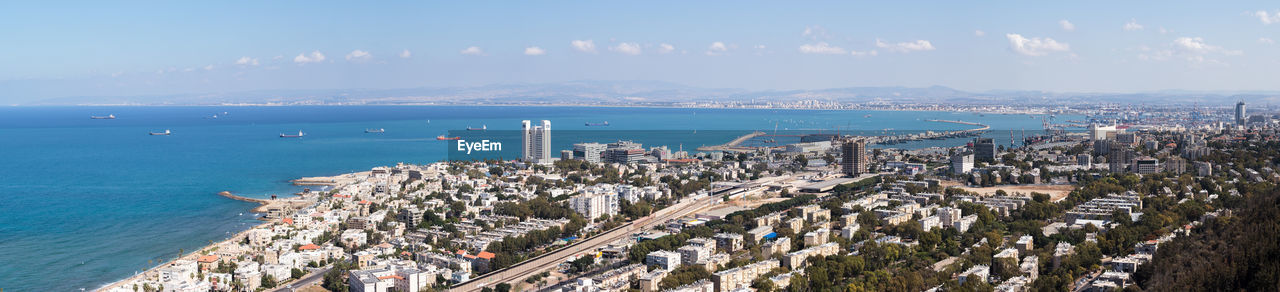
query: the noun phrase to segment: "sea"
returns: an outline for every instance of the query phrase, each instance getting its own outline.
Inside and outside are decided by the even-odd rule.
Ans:
[[[983,123],[993,128],[986,135],[1007,146],[1013,133],[1039,134],[1044,119],[1083,120],[1081,116],[1055,116],[951,112],[823,110],[646,108],[636,107],[461,106],[78,106],[74,107],[0,107],[0,288],[7,291],[68,291],[91,290],[128,277],[258,224],[251,204],[215,195],[222,190],[253,198],[292,194],[302,189],[288,182],[299,177],[334,175],[401,163],[431,163],[447,158],[448,146],[435,138],[479,127],[495,131],[520,130],[522,120],[550,120],[556,153],[574,143],[625,140],[694,153],[697,146],[722,144],[745,133],[832,133],[865,135],[970,129],[975,126],[928,121],[934,119]],[[911,149],[963,146],[970,137],[873,146]],[[556,135],[557,131],[592,131],[594,141],[579,141]],[[305,133],[303,138],[283,138],[279,135]],[[366,133],[366,129],[384,129],[383,133]],[[113,114],[116,119],[89,119]],[[169,136],[148,135],[169,130]]]

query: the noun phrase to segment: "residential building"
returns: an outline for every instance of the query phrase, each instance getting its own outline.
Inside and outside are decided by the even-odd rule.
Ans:
[[[714,273],[712,277],[716,291],[732,291],[741,288],[750,287],[753,280],[768,273],[774,269],[780,267],[780,262],[774,259],[770,259]]]
[[[990,267],[986,265],[975,265],[969,269],[959,275],[958,279],[961,284],[965,283],[966,281],[973,280],[984,282],[984,283],[988,281],[989,271],[990,273]]]
[[[682,262],[680,253],[668,251],[655,251],[649,253],[646,257],[645,263],[648,265],[656,265],[661,269],[671,271],[678,267]]]
[[[587,192],[570,198],[570,208],[579,213],[589,220],[594,220],[599,218],[604,215],[614,215],[618,213],[618,209],[620,205],[618,194],[613,192]]]
[[[784,263],[788,269],[794,270],[802,267],[806,263],[809,258],[819,256],[827,256],[835,254],[840,250],[838,243],[832,242],[821,245],[807,248],[797,251],[789,253],[784,256]]]
[[[1133,172],[1140,174],[1151,174],[1156,173],[1161,171],[1160,162],[1155,158],[1147,156],[1143,156],[1145,157],[1140,157],[1133,160]]]
[[[829,241],[830,234],[830,230],[825,228],[821,228],[816,230],[808,232],[804,235],[805,245],[807,247],[816,246],[820,245],[825,244]]]
[[[731,233],[719,233],[714,236],[718,248],[727,252],[735,251],[742,248],[744,243],[744,238],[741,234]]]
[[[952,156],[951,161],[951,168],[953,174],[964,174],[968,173],[973,170],[974,165],[974,161],[975,157],[972,153],[963,153]]]
[[[994,162],[997,155],[997,148],[993,138],[977,138],[973,141],[974,155],[974,161]]]
[[[867,154],[865,139],[855,139],[851,140],[846,140],[841,146],[841,171],[846,175],[855,177],[868,172],[870,159]]]

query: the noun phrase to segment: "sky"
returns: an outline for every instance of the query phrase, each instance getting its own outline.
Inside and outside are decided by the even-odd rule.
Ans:
[[[946,86],[963,90],[1042,90],[1062,92],[1136,92],[1162,90],[1279,90],[1280,43],[1280,3],[1266,1],[776,1],[150,1],[1,1],[0,14],[0,105],[61,97],[187,94],[272,90],[439,87],[588,80],[656,80],[701,87],[781,90],[871,86]]]

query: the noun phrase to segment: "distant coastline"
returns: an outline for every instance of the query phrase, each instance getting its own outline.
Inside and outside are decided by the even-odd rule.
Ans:
[[[868,111],[891,112],[949,112],[960,113],[1017,115],[1072,114],[1084,114],[1076,111],[1043,112],[1043,107],[1024,107],[1009,111],[990,111],[959,109],[903,108],[899,109],[885,108],[835,108],[813,107],[769,107],[747,106],[700,106],[678,105],[636,105],[614,104],[577,104],[573,103],[555,104],[536,103],[528,104],[517,103],[505,104],[479,103],[474,104],[466,103],[408,103],[386,104],[271,104],[191,104],[187,105],[169,104],[86,104],[64,105],[10,105],[14,107],[384,107],[407,106],[445,106],[496,107],[580,107],[603,108],[642,108],[665,109],[750,110],[811,110],[834,111]],[[962,106],[966,107],[981,107],[979,106]],[[1030,110],[1034,108],[1042,111]]]

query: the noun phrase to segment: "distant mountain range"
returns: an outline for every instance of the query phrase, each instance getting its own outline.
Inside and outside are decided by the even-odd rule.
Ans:
[[[847,103],[864,103],[871,102],[909,104],[936,103],[956,104],[1057,105],[1110,103],[1144,105],[1196,104],[1205,105],[1230,105],[1241,99],[1253,104],[1265,104],[1280,101],[1280,92],[1246,92],[1161,91],[1142,93],[1069,93],[1038,91],[1002,91],[968,92],[942,86],[921,87],[854,87],[808,90],[756,91],[726,88],[703,88],[658,81],[573,81],[558,83],[506,84],[465,87],[429,87],[394,89],[288,90],[249,91],[245,92],[132,96],[92,96],[49,99],[32,103],[28,105],[212,105],[235,104],[322,105],[360,104],[373,105],[422,104],[580,104],[603,105],[655,105],[694,102],[741,102],[745,103],[788,102],[811,100]]]

